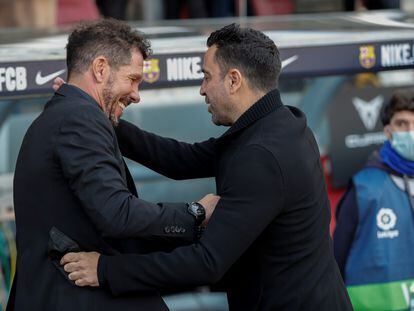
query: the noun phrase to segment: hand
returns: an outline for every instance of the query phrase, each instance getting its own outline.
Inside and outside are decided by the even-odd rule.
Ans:
[[[74,281],[76,285],[81,287],[86,286],[91,286],[95,287],[99,286],[99,283],[97,273],[98,259],[99,261],[100,254],[96,252],[81,252],[77,253],[68,253],[61,258],[60,264],[64,266],[64,270],[70,274],[68,276],[70,280]]]
[[[58,77],[56,78],[55,78],[53,82],[53,86],[52,86],[55,91],[57,91],[65,82],[62,78]]]
[[[207,225],[212,214],[217,204],[221,197],[213,194],[208,194],[198,201],[205,209],[206,213],[206,219],[203,221],[202,226],[206,226]]]

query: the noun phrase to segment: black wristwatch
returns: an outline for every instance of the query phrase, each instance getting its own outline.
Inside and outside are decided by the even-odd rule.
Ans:
[[[206,214],[205,209],[200,203],[196,202],[190,202],[192,203],[187,203],[187,209],[188,213],[195,217],[195,224],[196,226],[200,226],[205,219],[206,218]]]
[[[187,209],[188,213],[192,215],[194,217],[195,221],[195,228],[194,232],[195,236],[195,240],[198,240],[201,236],[203,229],[201,225],[204,220],[205,220],[206,216],[205,208],[199,203],[197,202],[190,202],[192,203],[187,203]]]

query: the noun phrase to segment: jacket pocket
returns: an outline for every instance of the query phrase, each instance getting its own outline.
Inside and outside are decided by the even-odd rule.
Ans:
[[[77,252],[82,251],[77,243],[55,227],[52,227],[49,232],[48,251],[48,256],[52,263],[64,277],[69,282],[74,285],[73,281],[69,280],[68,274],[60,264],[60,260],[66,253],[73,252]]]

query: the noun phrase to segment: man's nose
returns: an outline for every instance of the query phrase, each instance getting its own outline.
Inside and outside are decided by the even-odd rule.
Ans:
[[[130,95],[130,97],[133,103],[138,103],[140,100],[140,96],[138,91],[133,91]]]
[[[205,92],[203,85],[204,84],[201,84],[199,92],[201,96],[205,96],[206,95]]]

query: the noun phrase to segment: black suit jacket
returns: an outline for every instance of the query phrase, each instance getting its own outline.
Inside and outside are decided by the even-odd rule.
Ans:
[[[192,228],[194,220],[186,211],[185,204],[153,204],[137,198],[134,184],[123,161],[112,125],[95,101],[88,95],[74,86],[63,85],[46,105],[44,110],[27,131],[18,157],[14,180],[14,199],[16,218],[18,255],[17,262],[17,275],[14,281],[14,291],[9,302],[9,310],[137,310],[167,310],[158,292],[151,289],[146,293],[115,298],[104,290],[96,288],[80,288],[75,286],[48,256],[49,231],[54,226],[76,242],[82,250],[113,254],[135,251],[142,253],[163,249],[163,242],[174,238],[189,242],[193,236]],[[125,237],[139,237],[141,241],[117,240]]]
[[[278,91],[274,90],[255,103],[222,137],[191,145],[164,138],[145,132],[126,122],[122,122],[117,132],[123,154],[169,177],[180,179],[216,176],[217,193],[222,197],[199,244],[178,248],[170,253],[157,253],[145,255],[127,255],[101,256],[98,266],[98,272],[106,287],[114,294],[138,292],[156,288],[165,288],[187,284],[200,284],[217,282],[225,275],[230,310],[308,310],[322,311],[352,310],[348,296],[334,259],[329,231],[330,211],[317,145],[302,112],[295,108],[282,106]]]

